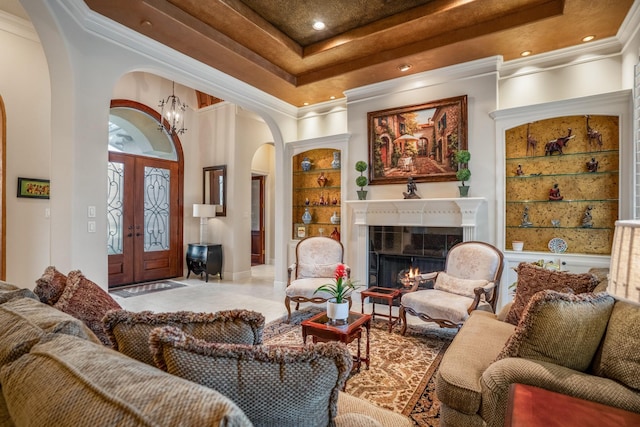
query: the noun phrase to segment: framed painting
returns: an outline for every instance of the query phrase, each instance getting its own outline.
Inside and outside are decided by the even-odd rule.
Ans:
[[[19,177],[18,180],[17,197],[28,198],[50,199],[50,180],[39,179],[23,178]]]
[[[418,105],[395,108],[368,113],[368,145],[370,166],[369,170],[370,184],[406,183],[409,176],[413,178],[415,182],[456,181],[457,163],[453,160],[456,150],[467,149],[467,95],[429,102]]]

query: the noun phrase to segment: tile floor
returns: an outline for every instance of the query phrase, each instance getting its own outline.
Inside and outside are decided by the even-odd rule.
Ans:
[[[247,309],[256,311],[263,314],[267,323],[286,315],[286,309],[284,305],[284,290],[276,289],[273,284],[274,276],[272,264],[252,267],[252,277],[248,280],[242,282],[216,279],[210,276],[208,283],[198,277],[172,279],[188,286],[126,298],[111,294],[124,309],[131,311],[139,311],[148,310],[156,312],[186,311],[203,312],[213,312],[230,309]],[[353,303],[352,310],[360,312],[361,308],[360,294],[356,292],[353,296]],[[387,312],[386,306],[379,306],[376,310],[383,313]],[[365,312],[371,313],[371,304],[365,303]],[[421,322],[417,319],[409,316],[408,323]],[[394,307],[394,315],[398,309]]]

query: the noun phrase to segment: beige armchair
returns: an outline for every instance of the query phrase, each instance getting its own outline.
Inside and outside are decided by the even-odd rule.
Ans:
[[[331,296],[325,292],[314,293],[320,285],[331,283],[334,279],[334,273],[337,265],[343,262],[343,245],[339,241],[326,237],[309,237],[300,241],[296,247],[296,262],[288,267],[288,278],[285,301],[289,322],[291,317],[291,301],[296,303],[295,309],[298,310],[300,303],[313,303],[318,304],[326,302]],[[350,269],[347,265],[346,270],[349,277]],[[352,300],[348,297],[350,307]]]
[[[435,281],[433,289],[415,290],[416,284],[411,292],[407,293],[402,296],[399,314],[403,326],[401,332],[404,336],[407,326],[406,317],[407,313],[428,322],[434,322],[442,327],[459,328],[473,310],[495,311],[499,289],[499,284],[503,268],[503,255],[501,251],[488,243],[471,241],[457,244],[449,252],[446,260],[445,271],[425,274],[421,278]]]

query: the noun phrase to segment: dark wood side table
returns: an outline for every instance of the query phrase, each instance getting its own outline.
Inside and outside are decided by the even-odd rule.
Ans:
[[[512,384],[510,387],[507,411],[505,415],[505,427],[611,427],[640,426],[640,414],[627,411],[595,402],[585,400],[524,384]]]
[[[388,331],[391,332],[394,325],[399,320],[399,316],[393,316],[392,313],[393,301],[401,296],[401,291],[397,288],[373,287],[361,291],[361,312],[364,313],[364,299],[369,296],[372,303],[372,319],[375,319],[376,315],[383,317],[388,318]],[[375,308],[375,300],[372,298],[379,298],[385,300],[389,307],[389,314],[376,313]]]
[[[353,357],[354,363],[353,368],[358,371],[363,361],[369,370],[370,358],[370,334],[371,316],[367,314],[363,314],[355,312],[350,312],[346,324],[342,325],[333,325],[328,317],[326,311],[306,320],[301,323],[302,329],[303,342],[306,344],[307,336],[312,335],[314,344],[315,342],[337,341],[348,344],[357,339],[357,354]],[[364,358],[361,354],[361,339],[363,327],[366,332],[366,348]]]
[[[188,270],[187,278],[189,278],[190,272],[200,275],[205,272],[205,281],[208,282],[208,276],[219,274],[221,280],[223,276],[222,271],[223,259],[222,244],[188,244],[188,249],[186,255],[186,259]]]

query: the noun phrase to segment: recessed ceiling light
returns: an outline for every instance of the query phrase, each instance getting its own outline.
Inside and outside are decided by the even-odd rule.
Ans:
[[[333,100],[335,99],[335,96],[331,96],[330,99]]]
[[[151,21],[147,20],[142,20],[140,23],[141,26],[144,27],[152,27],[152,25]]]
[[[308,106],[310,104],[308,102],[304,102],[303,104],[304,106]]]
[[[314,29],[318,31],[324,30],[326,27],[325,23],[321,21],[315,21],[312,26],[313,28]]]
[[[526,51],[521,52],[520,56],[524,57],[528,56],[532,54],[532,51],[528,50],[524,50]]]
[[[589,35],[584,37],[583,37],[582,41],[584,42],[588,42],[593,40],[594,38],[595,40],[595,35]]]
[[[412,68],[412,65],[408,64],[403,64],[399,66],[398,65],[398,69],[402,72],[405,72]]]

